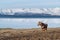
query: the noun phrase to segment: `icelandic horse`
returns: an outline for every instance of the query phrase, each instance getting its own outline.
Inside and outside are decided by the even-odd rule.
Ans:
[[[49,25],[39,21],[38,24],[38,26],[41,26],[42,31],[47,31],[47,26]]]

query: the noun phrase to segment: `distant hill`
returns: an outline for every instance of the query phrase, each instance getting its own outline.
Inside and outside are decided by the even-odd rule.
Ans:
[[[21,14],[17,13],[13,14],[15,15],[4,15],[0,14],[0,18],[60,18],[60,16],[56,15],[46,14],[43,13],[39,14],[38,13],[34,14],[30,13],[31,14],[27,13],[22,14],[24,13]]]

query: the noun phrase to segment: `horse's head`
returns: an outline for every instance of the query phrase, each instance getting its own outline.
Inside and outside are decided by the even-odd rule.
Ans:
[[[38,26],[41,26],[42,24],[43,23],[39,21],[38,24]]]

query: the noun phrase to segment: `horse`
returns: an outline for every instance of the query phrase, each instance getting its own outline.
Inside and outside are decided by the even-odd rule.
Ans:
[[[41,26],[42,31],[47,31],[47,26],[49,25],[39,21],[38,24],[38,26]]]

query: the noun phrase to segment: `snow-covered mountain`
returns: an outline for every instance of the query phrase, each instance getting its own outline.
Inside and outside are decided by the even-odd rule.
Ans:
[[[41,9],[37,8],[22,8],[18,9],[0,9],[0,14],[3,15],[22,15],[29,14],[27,15],[38,14],[42,14],[43,12],[44,16],[46,14],[56,15],[60,15],[60,8],[39,8]]]

